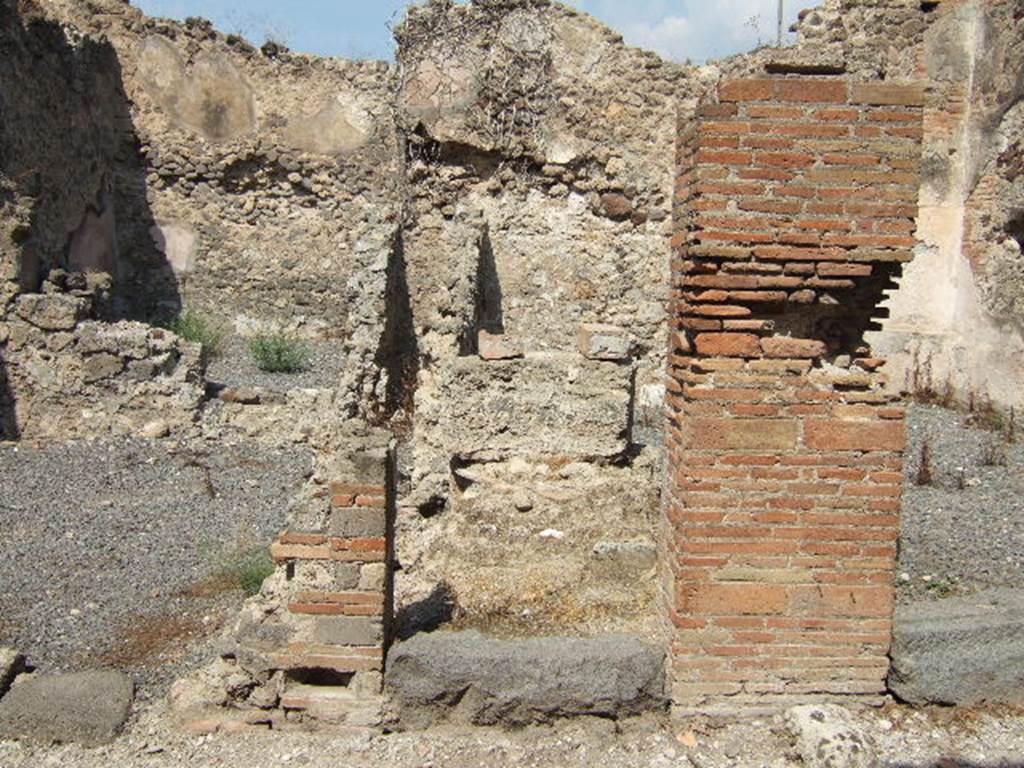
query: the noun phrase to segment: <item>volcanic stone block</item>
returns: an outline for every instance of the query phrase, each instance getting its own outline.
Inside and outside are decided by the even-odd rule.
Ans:
[[[345,646],[373,646],[380,645],[383,640],[383,628],[379,618],[363,617],[318,617],[315,624],[314,637],[316,642],[330,645]]]
[[[393,649],[388,658],[386,684],[392,696],[400,728],[423,728],[445,720],[482,725],[518,726],[580,715],[620,718],[664,708],[664,653],[631,637],[569,638],[539,638],[523,640],[491,640],[473,631],[457,633],[437,632],[417,635]]]
[[[38,742],[73,742],[93,747],[113,740],[129,716],[134,694],[134,684],[128,676],[116,671],[87,671],[76,673],[41,676],[16,684],[0,702],[0,738],[23,739]]]
[[[973,706],[983,704],[1024,705],[1024,590],[994,589],[973,595],[934,602],[924,602],[899,607],[896,613],[889,688],[902,699],[916,705],[933,704]]]
[[[576,354],[529,354],[525,359],[512,361],[484,361],[474,357],[460,357],[441,370],[435,391],[446,395],[417,402],[417,416],[421,423],[439,425],[428,438],[446,453],[475,459],[498,458],[517,454],[612,456],[621,454],[627,448],[632,379],[632,366],[582,359]]]

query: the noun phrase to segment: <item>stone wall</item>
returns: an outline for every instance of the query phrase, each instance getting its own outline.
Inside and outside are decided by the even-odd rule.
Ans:
[[[720,63],[724,72],[733,76],[769,73],[843,73],[866,80],[922,79],[931,83],[924,125],[924,182],[921,188],[920,251],[888,303],[892,319],[870,340],[891,360],[891,387],[929,398],[997,408],[1022,410],[1020,351],[1024,346],[1018,300],[1021,290],[1022,259],[1014,233],[1019,204],[1009,170],[1020,126],[1022,19],[1016,3],[1005,0],[946,0],[924,4],[910,0],[829,0],[800,14],[797,45],[782,50],[767,48]]]
[[[541,0],[513,3],[484,0],[465,5],[434,3],[413,10],[396,34],[399,45],[398,119],[407,142],[409,218],[403,231],[402,265],[414,364],[413,426],[408,457],[410,484],[399,514],[400,593],[419,602],[439,593],[450,595],[458,621],[472,626],[579,632],[630,626],[652,616],[653,518],[657,490],[652,482],[660,431],[675,117],[679,102],[691,100],[700,85],[692,70],[624,46],[619,37],[584,14]],[[582,324],[611,324],[622,339],[618,360],[592,360],[578,349]]]
[[[175,314],[183,304],[219,318],[242,332],[275,324],[297,329],[306,334],[342,338],[350,332],[344,287],[354,275],[369,269],[378,253],[364,261],[357,243],[378,228],[395,233],[401,207],[397,193],[400,158],[391,107],[393,72],[387,63],[316,58],[272,47],[258,50],[237,36],[224,36],[199,18],[183,23],[152,19],[121,2],[64,3],[53,0],[49,11],[89,33],[103,36],[117,52],[139,142],[133,153],[121,156],[115,193],[118,213],[118,296],[120,313],[145,320]],[[151,215],[142,218],[123,196],[144,189]]]
[[[134,135],[116,53],[108,43],[80,35],[76,30],[5,0],[0,6],[0,36],[5,62],[0,78],[0,250],[0,438],[41,437],[133,430],[161,418],[160,430],[191,421],[203,395],[201,350],[163,331],[130,322],[107,325],[113,307],[111,274],[117,271],[114,189],[120,187],[118,160],[132,146]],[[141,218],[146,218],[146,201],[137,178],[123,192]]]
[[[0,321],[0,343],[4,351],[9,402],[7,437],[55,438],[62,439],[113,432],[122,434],[143,433],[151,437],[165,436],[172,428],[190,425],[195,419],[205,394],[202,352],[199,344],[189,344],[168,331],[132,321],[111,323],[96,319],[97,294],[103,296],[103,288],[95,284],[96,275],[51,270],[39,293],[23,293],[15,299],[6,318]]]
[[[668,613],[673,629],[674,703],[685,712],[770,708],[834,695],[879,697],[885,689],[894,595],[894,576],[904,442],[903,411],[884,390],[883,360],[874,357],[862,337],[882,314],[877,306],[912,253],[920,166],[922,85],[850,82],[846,78],[777,78],[723,81],[695,127],[683,124],[680,131],[677,229],[673,273],[673,328],[670,367],[668,467],[662,559]]]

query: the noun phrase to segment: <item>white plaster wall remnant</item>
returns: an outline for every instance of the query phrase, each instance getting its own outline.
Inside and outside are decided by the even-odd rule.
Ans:
[[[1002,408],[1024,409],[1024,338],[1020,324],[992,313],[984,300],[985,267],[969,260],[970,235],[965,226],[977,184],[1005,143],[1000,144],[999,116],[1020,98],[1019,87],[998,80],[1009,77],[1001,61],[1015,42],[1010,31],[1000,28],[986,4],[973,0],[946,14],[927,31],[925,51],[934,90],[925,118],[924,179],[919,200],[918,247],[914,261],[907,266],[899,286],[886,304],[891,313],[882,330],[870,339],[879,354],[889,358],[890,387],[906,390],[929,390],[941,394],[948,391],[962,401],[987,400]],[[958,114],[956,124],[949,128],[949,113]]]
[[[197,246],[197,237],[194,231],[189,228],[176,224],[157,224],[150,228],[150,233],[158,250],[164,254],[174,273],[178,275],[188,274],[194,268]]]
[[[335,94],[319,107],[314,114],[292,117],[285,132],[285,139],[297,149],[324,155],[349,153],[359,149],[371,139],[374,129],[373,118],[358,94],[350,91]]]

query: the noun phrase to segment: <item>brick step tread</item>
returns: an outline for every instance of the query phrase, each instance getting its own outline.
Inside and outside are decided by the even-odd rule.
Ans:
[[[367,703],[367,697],[355,693],[346,686],[334,686],[291,683],[286,688],[282,695],[282,705],[286,708],[306,708],[298,702],[314,703],[345,704],[357,704],[361,706]],[[294,705],[288,702],[294,702]]]
[[[314,718],[340,722],[347,722],[357,720],[363,725],[372,726],[380,719],[383,702],[382,696],[376,695],[357,694],[342,686],[318,686],[302,684],[289,685],[282,696],[280,706],[287,710],[299,710]]]

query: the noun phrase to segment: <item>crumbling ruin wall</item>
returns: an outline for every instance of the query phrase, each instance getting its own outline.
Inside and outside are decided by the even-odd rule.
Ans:
[[[498,623],[517,631],[595,631],[647,621],[652,615],[657,453],[660,432],[675,118],[678,103],[691,100],[700,86],[692,70],[622,45],[620,37],[582,13],[546,1],[511,2],[482,0],[463,6],[441,2],[414,9],[397,33],[400,67],[399,122],[407,139],[408,222],[403,233],[403,262],[418,363],[409,462],[410,485],[400,513],[400,590],[406,599],[445,594],[464,624],[483,627]],[[581,325],[607,324],[616,350],[603,355],[581,336]]]
[[[1024,93],[1024,16],[1016,2],[943,2],[934,14],[920,51],[921,75],[933,83],[925,116],[925,164],[921,194],[920,251],[890,303],[893,318],[875,344],[894,360],[894,376],[905,388],[942,399],[981,404],[989,402],[1002,409],[1024,407],[1024,363],[1024,316],[1020,299],[1024,292],[1024,259],[1018,239],[1022,205],[1018,163],[1022,97]]]
[[[913,252],[925,88],[921,85],[791,77],[727,80],[703,108],[698,125],[680,125],[677,231],[674,241],[672,342],[669,369],[668,480],[661,560],[672,639],[673,701],[684,712],[718,712],[740,708],[765,709],[832,696],[879,697],[885,689],[892,616],[904,442],[903,410],[884,389],[883,360],[875,357],[863,337],[885,313],[877,306]]]
[[[691,103],[700,86],[693,71],[623,45],[619,37],[584,15],[541,0],[430,5],[416,10],[400,32],[400,65],[320,59],[221,35],[200,19],[180,23],[150,19],[118,0],[46,0],[47,14],[100,39],[116,54],[125,110],[112,153],[103,231],[112,233],[105,318],[164,319],[187,307],[230,322],[239,332],[270,323],[338,339],[347,365],[335,391],[317,399],[314,408],[391,423],[403,436],[403,576],[406,602],[449,589],[464,616],[489,617],[495,605],[518,622],[546,612],[555,628],[575,628],[577,614],[651,619],[658,450],[660,437],[675,119],[680,102]],[[265,416],[227,402],[223,424],[248,429]],[[109,370],[128,371],[131,360],[110,350]],[[506,553],[537,566],[523,575]],[[510,505],[508,487],[522,491]]]
[[[308,727],[311,721],[369,727],[381,724],[384,661],[393,633],[393,590],[395,482],[391,434],[354,420],[321,425],[310,442],[315,452],[315,471],[290,510],[286,527],[270,549],[278,567],[222,634],[215,662],[173,685],[170,698],[174,716],[192,732],[211,732],[221,728],[268,727],[278,730],[290,727]]]
[[[892,315],[884,330],[871,337],[872,343],[890,360],[892,388],[947,402],[975,403],[1019,411],[1023,405],[1021,351],[1024,347],[1019,301],[1024,264],[1015,235],[1020,206],[1013,170],[1022,84],[1021,49],[1024,44],[1024,21],[1018,4],[1009,0],[943,0],[926,4],[911,0],[828,0],[800,15],[797,45],[783,49],[764,49],[723,62],[723,69],[731,75],[796,72],[846,75],[875,80],[921,79],[931,83],[925,117],[924,155],[919,252],[888,304]]]
[[[0,72],[0,252],[0,437],[67,435],[108,429],[131,430],[158,416],[171,423],[191,420],[202,394],[200,351],[169,334],[135,323],[105,324],[111,313],[111,273],[116,273],[116,234],[113,202],[118,157],[132,145],[134,135],[117,57],[112,47],[28,9],[6,1],[0,4],[0,43],[5,64]],[[132,191],[144,217],[145,197],[136,178]]]
[[[915,0],[825,0],[802,11],[796,24],[797,40],[794,45],[781,48],[764,47],[750,53],[736,56],[721,62],[722,68],[731,76],[791,73],[814,74],[843,74],[863,80],[899,80],[917,77],[921,47],[935,7],[940,3]]]
[[[140,221],[132,208],[120,205],[118,294],[123,314],[148,319],[175,314],[183,302],[242,331],[275,324],[333,338],[346,335],[349,302],[344,300],[345,285],[355,274],[369,270],[380,254],[365,254],[357,244],[380,228],[394,234],[401,208],[397,201],[399,154],[391,111],[392,71],[387,63],[317,58],[266,45],[261,51],[236,36],[224,36],[200,18],[183,23],[147,18],[138,10],[114,0],[67,4],[53,0],[50,12],[110,41],[120,61],[138,138],[136,156],[121,158],[120,172],[142,177],[151,212],[150,221]],[[118,194],[132,182],[121,177]],[[177,285],[178,301],[167,284]]]

